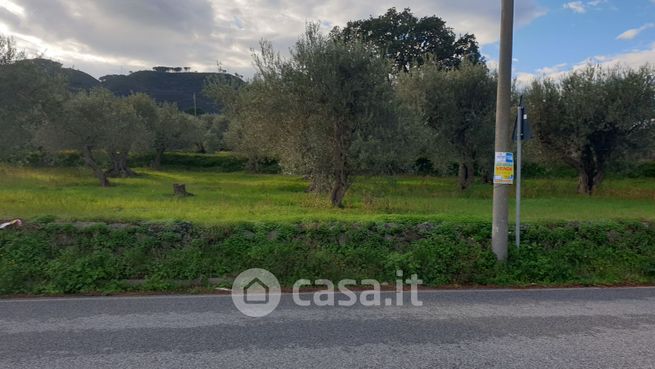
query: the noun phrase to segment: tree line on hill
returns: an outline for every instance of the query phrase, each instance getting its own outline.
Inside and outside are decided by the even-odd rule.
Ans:
[[[50,150],[77,149],[103,185],[108,183],[107,176],[132,176],[128,163],[130,151],[151,151],[158,159],[165,150],[211,150],[224,147],[247,156],[251,169],[276,160],[285,173],[305,176],[310,182],[308,190],[328,194],[333,205],[340,207],[357,174],[400,174],[415,171],[418,167],[443,169],[456,164],[459,189],[466,190],[478,176],[487,183],[492,179],[496,76],[488,69],[473,35],[457,36],[439,16],[416,18],[408,8],[400,12],[393,8],[380,16],[351,22],[324,35],[316,24],[309,24],[292,49],[289,57],[283,57],[266,41],[254,56],[256,73],[248,83],[224,78],[208,78],[204,92],[222,107],[224,116],[204,116],[200,118],[179,112],[174,105],[157,103],[144,94],[116,97],[104,89],[69,93],[61,76],[36,72],[38,66],[15,62],[23,58],[7,38],[0,38],[0,114],[3,133],[0,152],[34,146]],[[520,92],[524,95],[536,139],[528,144],[533,160],[545,163],[565,163],[578,172],[580,193],[591,194],[602,181],[610,165],[618,160],[643,158],[652,154],[655,140],[655,70],[648,66],[636,68],[588,66],[557,80],[540,78]],[[100,168],[95,157],[100,151],[110,158],[110,168]]]
[[[160,66],[156,66],[152,68],[152,70],[158,72],[163,72],[165,73],[174,72],[178,73],[183,71],[188,72],[192,69],[189,67],[174,67]]]

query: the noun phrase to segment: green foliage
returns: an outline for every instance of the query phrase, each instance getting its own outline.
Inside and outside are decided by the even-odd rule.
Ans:
[[[32,139],[35,131],[44,123],[55,118],[60,110],[60,106],[67,94],[65,76],[57,72],[53,72],[36,60],[25,60],[25,54],[16,49],[13,39],[0,35],[0,133],[0,158],[16,155],[20,155],[32,148]]]
[[[342,206],[343,197],[352,183],[352,176],[357,166],[357,158],[365,149],[384,148],[394,153],[397,149],[388,137],[396,125],[393,94],[386,61],[361,43],[349,43],[320,34],[318,25],[310,24],[292,49],[291,58],[284,60],[266,42],[262,46],[261,54],[255,60],[258,71],[252,83],[231,94],[227,91],[220,91],[227,103],[227,115],[234,124],[230,129],[237,142],[236,150],[245,153],[255,162],[271,157],[277,159],[286,172],[305,175],[312,179],[311,191],[331,191],[331,201],[334,206]]]
[[[54,260],[50,261],[45,268],[45,274],[43,277],[48,283],[42,287],[44,291],[58,293],[70,293],[96,291],[103,287],[120,276],[116,263],[118,262],[111,251],[106,249],[87,252],[82,252],[72,247],[64,248],[60,253],[54,255]]]
[[[100,86],[100,82],[90,75],[82,71],[70,68],[64,68],[61,63],[47,59],[37,58],[28,60],[42,68],[50,75],[54,77],[58,75],[64,77],[69,91],[74,92],[79,92],[85,90],[89,90]]]
[[[223,173],[239,172],[246,169],[247,159],[238,155],[234,155],[229,153],[211,154],[204,154],[177,152],[168,152],[162,155],[161,164],[164,169],[211,170],[214,172]],[[129,160],[137,166],[148,166],[154,159],[154,154],[146,154],[142,155],[136,155]]]
[[[266,268],[275,274],[284,286],[289,286],[298,278],[339,280],[345,278],[361,279],[372,278],[393,284],[396,270],[403,270],[406,275],[415,273],[429,286],[456,285],[590,285],[655,283],[655,224],[639,222],[605,223],[568,223],[525,226],[521,249],[511,249],[509,263],[498,265],[490,248],[490,225],[486,223],[443,223],[364,223],[246,224],[217,228],[197,227],[187,223],[130,225],[72,225],[52,224],[0,232],[0,294],[110,292],[132,289],[147,290],[168,290],[179,288],[181,281],[205,281],[209,278],[232,278],[244,270],[253,267]],[[146,284],[130,286],[127,280],[143,279]]]
[[[619,160],[612,162],[608,169],[608,176],[614,178],[655,178],[655,161],[632,161]]]
[[[637,69],[630,69],[619,67],[609,69],[590,65],[582,70],[571,73],[559,82],[551,80],[535,81],[526,93],[529,113],[534,126],[535,133],[543,151],[553,159],[562,161],[577,171],[579,175],[579,193],[592,194],[605,177],[609,166],[618,159],[634,158],[644,153],[648,154],[655,139],[655,126],[652,119],[655,114],[655,80],[653,68],[647,66]]]
[[[203,152],[213,153],[223,151],[227,151],[231,149],[230,146],[225,137],[229,126],[229,122],[225,116],[221,115],[204,115],[199,118],[199,123],[201,129],[200,134],[195,141],[196,146]]]
[[[102,186],[108,186],[107,174],[101,170],[94,156],[99,150],[110,157],[112,165],[111,174],[125,176],[132,172],[127,166],[127,159],[130,151],[147,144],[150,137],[143,118],[137,114],[136,108],[127,100],[116,98],[110,91],[98,88],[87,92],[80,92],[65,102],[60,116],[48,122],[37,130],[36,138],[39,143],[51,151],[68,150],[77,150],[83,154],[84,162],[94,173]]]
[[[142,93],[131,95],[125,99],[134,109],[137,115],[141,120],[148,134],[147,143],[148,148],[155,153],[154,158],[151,164],[155,168],[160,168],[163,154],[167,151],[174,150],[190,149],[194,143],[198,141],[198,137],[203,135],[200,121],[196,118],[179,110],[175,104],[168,103],[158,104],[150,97]]]
[[[511,252],[510,261],[505,272],[507,278],[523,283],[532,283],[536,279],[544,283],[561,284],[571,281],[582,284],[610,284],[631,282],[638,283],[648,282],[653,279],[654,255],[655,250],[652,225],[641,223],[611,223],[609,224],[590,224],[544,225],[529,227],[525,235],[522,248]]]
[[[476,167],[486,169],[488,178],[491,163],[493,143],[496,85],[496,81],[484,64],[473,64],[465,61],[458,69],[449,70],[429,65],[400,77],[397,89],[397,93],[409,111],[413,112],[417,122],[416,127],[427,127],[432,131],[430,136],[434,137],[433,142],[425,143],[430,156],[443,165],[451,161],[459,164],[459,184],[461,189],[467,189],[472,184]]]
[[[633,175],[630,177],[637,178],[642,177],[651,178],[655,178],[655,161],[651,162],[649,162],[640,164],[638,167],[638,171]]]
[[[426,63],[432,62],[441,67],[451,68],[459,66],[462,61],[468,61],[477,63],[483,60],[475,36],[471,34],[466,34],[458,38],[452,29],[446,25],[444,20],[436,16],[418,18],[412,14],[410,9],[405,9],[400,13],[394,8],[390,8],[385,14],[378,17],[348,22],[343,29],[337,27],[332,31],[332,35],[349,41],[363,41],[374,46],[386,57],[393,61],[395,72],[406,72],[417,68]]]

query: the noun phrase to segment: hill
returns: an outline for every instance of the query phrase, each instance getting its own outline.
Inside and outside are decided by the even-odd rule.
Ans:
[[[39,58],[35,59],[27,60],[27,62],[32,62],[40,66],[50,73],[52,74],[59,73],[63,74],[69,81],[69,90],[76,92],[82,90],[87,90],[101,85],[99,81],[90,75],[84,72],[75,69],[62,67],[62,64],[48,59]]]
[[[120,96],[126,96],[130,94],[139,92],[147,94],[159,102],[167,102],[176,103],[181,111],[193,112],[194,106],[194,94],[196,95],[197,114],[208,113],[220,113],[220,107],[212,100],[203,95],[204,84],[208,78],[216,78],[227,83],[244,83],[241,79],[233,75],[225,73],[210,73],[180,72],[172,73],[160,71],[140,71],[125,75],[106,75],[97,80],[92,76],[82,71],[70,68],[64,68],[61,63],[46,59],[38,58],[24,61],[36,63],[52,74],[61,73],[69,80],[69,89],[75,92],[101,86]]]
[[[125,75],[110,75],[101,77],[100,82],[102,86],[110,90],[117,95],[126,96],[132,93],[142,92],[147,94],[158,101],[175,102],[182,111],[192,112],[194,108],[194,93],[196,98],[197,113],[214,113],[219,112],[220,108],[214,101],[206,97],[202,92],[205,83],[208,78],[218,78],[226,82],[242,83],[241,79],[232,75],[223,73],[200,73],[190,72],[172,73],[153,71],[140,71]]]

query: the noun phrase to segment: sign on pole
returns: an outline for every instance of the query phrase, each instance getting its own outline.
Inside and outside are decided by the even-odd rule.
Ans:
[[[495,152],[494,179],[494,184],[505,184],[510,185],[514,183],[514,156],[512,152]]]
[[[514,128],[512,137],[513,141],[518,143],[517,136],[521,136],[521,141],[526,141],[532,138],[532,130],[528,121],[527,117],[526,110],[523,103],[523,98],[521,95],[518,113]]]

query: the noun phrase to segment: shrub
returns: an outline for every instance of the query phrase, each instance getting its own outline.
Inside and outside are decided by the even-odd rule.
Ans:
[[[634,222],[594,224],[580,223],[525,225],[521,249],[511,249],[508,264],[497,264],[490,246],[490,225],[483,223],[443,223],[430,224],[397,224],[381,223],[359,224],[335,223],[300,224],[247,224],[209,228],[197,227],[187,223],[134,225],[118,227],[99,225],[81,228],[53,223],[35,224],[19,230],[0,231],[0,294],[47,293],[112,292],[129,289],[124,280],[141,279],[146,282],[137,288],[143,290],[169,290],[175,288],[178,280],[204,280],[215,277],[233,278],[246,269],[256,267],[268,269],[287,287],[300,278],[338,280],[348,278],[359,280],[369,278],[394,283],[396,270],[403,270],[406,277],[415,272],[429,286],[454,285],[577,285],[654,283],[655,279],[655,224]]]

